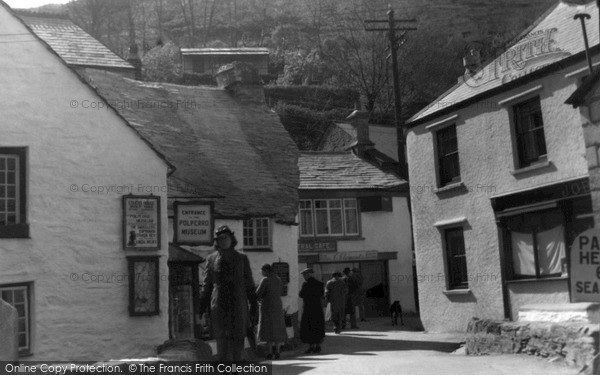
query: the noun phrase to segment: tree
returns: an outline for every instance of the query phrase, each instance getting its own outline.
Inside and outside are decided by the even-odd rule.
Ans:
[[[143,79],[148,81],[171,82],[177,83],[182,75],[182,69],[179,48],[171,42],[169,42],[162,46],[156,46],[145,54],[142,59],[142,71]]]

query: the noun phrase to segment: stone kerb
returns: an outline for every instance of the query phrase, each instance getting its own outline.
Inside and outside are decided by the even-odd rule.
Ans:
[[[12,306],[0,298],[0,339],[0,361],[17,361],[19,356],[18,333],[18,317],[17,310]]]

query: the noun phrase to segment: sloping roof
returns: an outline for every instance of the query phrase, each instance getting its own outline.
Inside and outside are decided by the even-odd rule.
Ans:
[[[298,150],[275,114],[269,111],[266,105],[260,105],[255,102],[238,100],[224,90],[210,87],[186,86],[135,81],[110,72],[85,68],[81,74],[111,106],[115,109],[138,131],[154,145],[177,169],[169,178],[169,197],[212,199],[215,203],[215,216],[225,218],[241,218],[263,216],[273,217],[280,222],[294,224],[297,206],[299,178],[297,165]]]
[[[406,187],[408,183],[392,173],[385,172],[350,152],[302,152],[298,163],[300,171],[300,190],[370,190],[374,189],[383,190],[400,190]]]
[[[587,33],[590,47],[596,46],[599,42],[598,17],[598,9],[595,1],[591,0],[584,4],[569,3],[560,1],[519,36],[516,43],[501,55],[481,68],[475,76],[465,75],[461,81],[407,121],[409,126],[418,124],[450,112],[460,107],[463,103],[485,97],[485,94],[512,87],[517,83],[548,67],[557,65],[571,56],[584,53],[585,49],[581,25],[580,21],[573,19],[574,15],[580,13],[588,13],[592,18],[586,21]]]
[[[65,16],[45,14],[22,10],[15,10],[16,14],[31,28],[34,33],[48,44],[67,64],[75,66],[103,67],[115,69],[129,69],[134,70],[133,66],[123,59],[111,51],[99,41],[91,36]]]
[[[182,55],[269,55],[269,49],[265,47],[245,47],[243,48],[181,48],[180,51]]]

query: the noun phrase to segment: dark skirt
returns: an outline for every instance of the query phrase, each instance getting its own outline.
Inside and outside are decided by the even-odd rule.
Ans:
[[[325,319],[323,310],[320,299],[304,299],[304,308],[300,324],[300,338],[302,342],[309,344],[320,344],[323,340],[325,336]]]

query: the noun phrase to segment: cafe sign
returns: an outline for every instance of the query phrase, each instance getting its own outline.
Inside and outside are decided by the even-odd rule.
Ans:
[[[298,253],[304,253],[337,252],[337,241],[331,241],[321,242],[313,241],[311,242],[298,242]]]
[[[160,205],[160,196],[143,196],[125,195],[123,199],[123,248],[126,250],[160,250],[161,246]]]
[[[367,251],[355,251],[345,252],[327,253],[323,253],[319,254],[319,262],[344,262],[353,261],[378,260],[378,251],[374,250],[369,250]]]
[[[180,245],[188,245],[192,246],[203,245],[212,245],[213,239],[214,224],[213,215],[214,206],[213,202],[206,202],[195,201],[191,202],[174,202],[174,243]]]
[[[571,248],[570,268],[571,282],[571,302],[600,302],[600,230],[596,229],[589,229],[576,238]]]

